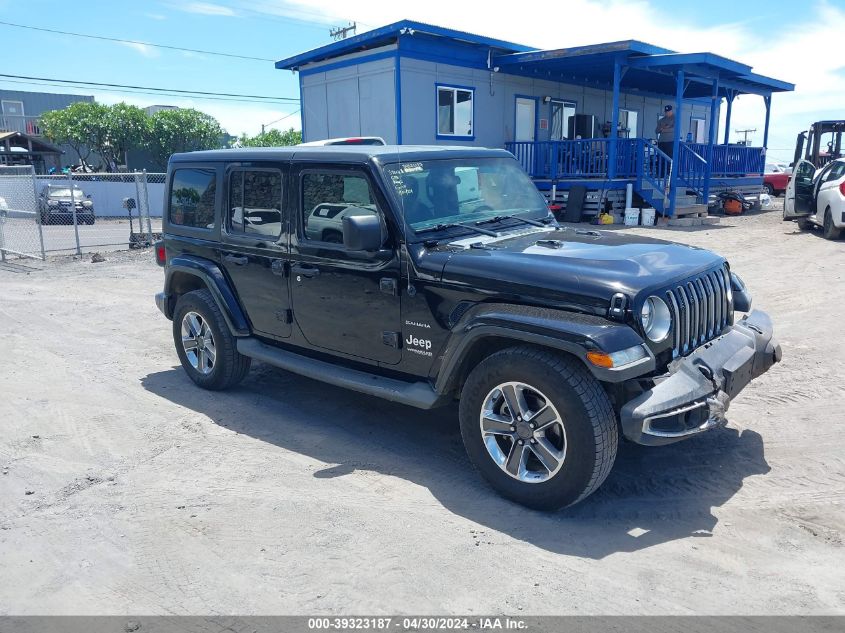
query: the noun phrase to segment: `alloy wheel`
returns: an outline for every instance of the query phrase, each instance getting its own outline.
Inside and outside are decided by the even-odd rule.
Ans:
[[[480,416],[480,429],[485,447],[493,460],[507,475],[525,483],[538,483],[546,481],[558,473],[564,462],[566,454],[566,434],[562,418],[548,397],[536,388],[521,382],[507,382],[499,385],[490,391],[484,400]]]
[[[208,324],[198,312],[190,311],[183,316],[181,327],[182,333],[182,343],[185,355],[192,367],[202,374],[207,375],[213,371],[216,358],[216,349],[213,334]]]

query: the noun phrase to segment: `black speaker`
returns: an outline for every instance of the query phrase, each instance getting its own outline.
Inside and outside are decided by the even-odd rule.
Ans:
[[[579,137],[583,139],[598,138],[602,137],[599,127],[597,119],[594,115],[582,114],[576,114],[569,119],[568,132],[568,139],[574,139]]]

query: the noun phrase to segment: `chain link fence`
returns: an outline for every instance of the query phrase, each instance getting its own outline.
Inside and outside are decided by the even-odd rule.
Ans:
[[[0,261],[6,261],[8,256],[44,258],[44,248],[38,214],[38,203],[33,170],[31,166],[15,166],[13,167],[0,167]]]
[[[140,172],[130,173],[80,173],[53,175],[36,175],[30,167],[0,168],[0,255],[4,259],[9,256],[45,258],[50,253],[74,252],[78,254],[100,250],[115,250],[148,246],[160,235],[164,195],[165,174]]]

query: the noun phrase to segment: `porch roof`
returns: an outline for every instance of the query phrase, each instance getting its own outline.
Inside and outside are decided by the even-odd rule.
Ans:
[[[729,98],[741,93],[768,96],[775,92],[794,91],[794,84],[753,73],[751,66],[709,52],[693,53],[680,53],[635,40],[627,40],[602,44],[558,49],[511,53],[494,56],[492,64],[505,73],[608,89],[613,89],[614,66],[618,60],[624,71],[619,89],[625,92],[639,92],[658,96],[674,97],[676,93],[675,74],[682,69],[687,82],[684,98],[707,98],[711,96],[714,79],[719,78],[719,96]]]

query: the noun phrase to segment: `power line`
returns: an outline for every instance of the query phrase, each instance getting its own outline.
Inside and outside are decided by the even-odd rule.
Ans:
[[[217,101],[241,103],[249,103],[267,105],[276,105],[273,101],[230,98],[225,97],[203,96],[173,94],[165,92],[156,92],[140,91],[125,89],[97,88],[97,92],[104,92],[122,95],[145,95],[163,97],[189,98],[206,101]],[[78,88],[88,90],[90,86],[85,86],[68,83],[58,84],[46,82],[44,83],[39,83],[32,81],[19,81],[0,78],[0,82],[7,84],[17,84],[30,86],[47,87],[63,87]],[[284,102],[284,105],[293,105],[293,103]]]
[[[117,38],[52,29],[8,22],[4,21],[0,21],[0,25],[10,26],[18,28],[51,33],[119,43],[124,44],[133,44],[180,51],[219,56],[255,61],[272,62],[276,60],[269,58],[263,58],[243,55],[198,49],[194,49],[135,40]]]
[[[130,89],[144,91],[152,91],[158,93],[169,93],[169,96],[179,95],[192,96],[232,97],[262,100],[292,102],[299,103],[299,98],[255,95],[232,93],[222,93],[198,91],[119,84],[49,78],[4,74],[0,73],[0,77],[24,80],[32,80],[46,82],[53,82],[57,84],[73,84],[77,86],[87,86]]]

